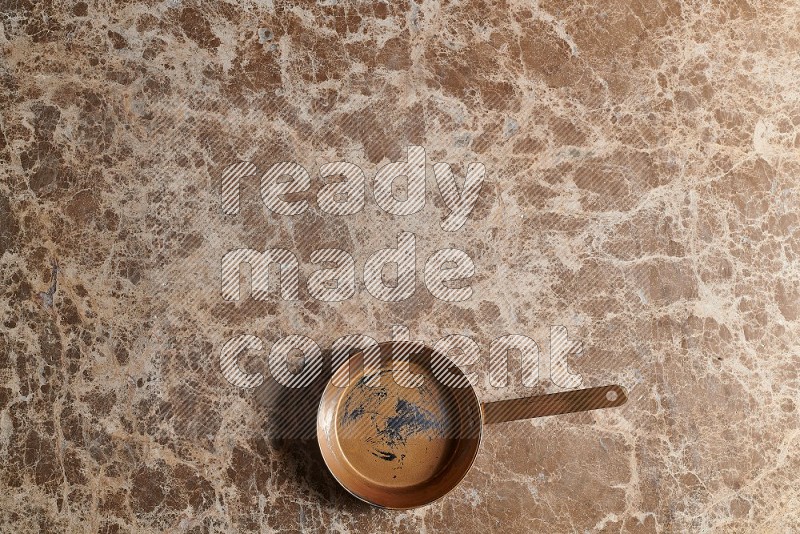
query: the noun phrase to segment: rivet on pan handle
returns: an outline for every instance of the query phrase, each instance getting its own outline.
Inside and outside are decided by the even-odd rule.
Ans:
[[[484,423],[489,424],[547,416],[621,406],[628,400],[624,389],[618,385],[603,386],[523,398],[483,403]]]

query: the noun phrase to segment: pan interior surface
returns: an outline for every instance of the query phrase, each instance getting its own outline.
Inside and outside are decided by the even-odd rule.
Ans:
[[[481,415],[479,402],[472,387],[448,387],[434,376],[430,363],[431,351],[427,350],[400,360],[384,358],[380,367],[365,371],[362,358],[359,354],[350,359],[350,377],[343,388],[330,384],[324,393],[318,416],[318,436],[324,459],[336,479],[352,494],[370,503],[389,508],[411,508],[432,502],[453,489],[468,471],[476,456],[480,440]],[[462,373],[454,366],[450,372]]]

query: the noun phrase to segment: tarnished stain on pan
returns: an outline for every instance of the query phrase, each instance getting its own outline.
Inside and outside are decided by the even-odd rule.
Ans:
[[[340,433],[344,440],[349,433],[357,437],[363,434],[365,441],[373,445],[372,455],[385,461],[397,461],[399,467],[403,465],[409,440],[419,436],[430,442],[446,437],[446,430],[453,415],[449,411],[447,404],[440,397],[437,402],[430,402],[437,397],[430,383],[421,384],[417,392],[421,402],[411,400],[412,392],[386,384],[387,380],[391,381],[391,370],[385,370],[376,374],[387,376],[383,384],[371,386],[367,377],[360,378],[344,397],[344,407],[339,421]],[[357,443],[359,439],[351,439]]]

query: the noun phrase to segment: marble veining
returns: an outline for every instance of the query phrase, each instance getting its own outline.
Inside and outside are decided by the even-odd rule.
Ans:
[[[0,530],[22,532],[315,532],[787,532],[800,531],[800,179],[800,6],[795,2],[571,1],[358,2],[32,1],[3,2],[0,38]],[[469,335],[481,349],[477,390],[483,401],[559,390],[541,367],[537,387],[524,387],[518,362],[510,362],[510,384],[500,389],[489,386],[487,357],[492,340],[509,333],[529,336],[547,355],[551,325],[562,325],[583,349],[566,358],[585,386],[620,383],[631,397],[623,408],[491,426],[468,478],[448,497],[418,511],[395,512],[371,508],[348,495],[325,470],[311,434],[320,384],[299,392],[268,383],[247,391],[230,385],[220,373],[219,353],[226,340],[243,333],[259,337],[266,349],[250,352],[240,365],[267,374],[269,348],[284,335],[306,335],[324,349],[345,333],[389,340],[394,324],[406,327],[411,338],[431,343],[450,334]],[[299,300],[222,300],[219,261],[230,248],[291,248],[307,281],[314,249],[335,248],[351,252],[359,274],[370,252],[395,244],[400,230],[417,236],[416,290],[411,298],[392,304],[370,297],[359,277],[354,298],[338,303],[315,301],[301,284]],[[371,181],[379,167],[402,159],[411,145],[424,147],[428,163],[447,162],[461,178],[471,161],[484,164],[487,178],[465,226],[451,233],[441,229],[447,208],[429,170],[425,208],[410,218],[388,215],[374,203]],[[223,169],[239,160],[264,170],[277,161],[297,162],[310,172],[309,210],[289,217],[264,209],[257,178],[242,180],[238,214],[223,213],[220,196]],[[432,296],[420,278],[425,257],[448,246],[462,249],[476,264],[468,301],[447,303]],[[365,208],[354,215],[334,216],[315,207],[321,164],[350,161],[367,175]]]

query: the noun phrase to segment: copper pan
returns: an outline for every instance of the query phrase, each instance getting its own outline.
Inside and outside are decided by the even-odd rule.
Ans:
[[[442,497],[456,487],[470,469],[477,455],[485,424],[495,423],[619,406],[628,400],[621,386],[612,385],[504,401],[481,403],[463,371],[442,355],[420,344],[405,342],[381,343],[375,350],[354,354],[330,379],[322,395],[317,416],[317,437],[325,463],[338,482],[353,495],[373,505],[393,509],[406,509],[426,505]]]

